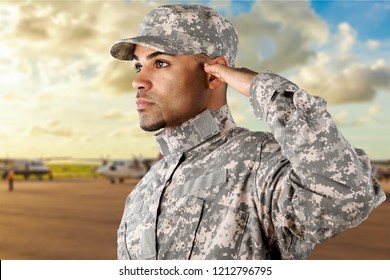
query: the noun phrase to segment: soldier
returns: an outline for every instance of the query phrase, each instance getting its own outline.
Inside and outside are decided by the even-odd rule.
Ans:
[[[312,96],[287,79],[270,72],[257,73],[247,69],[233,67],[238,47],[238,36],[232,24],[218,13],[210,8],[194,5],[169,5],[153,9],[141,22],[137,37],[116,41],[109,50],[116,59],[133,60],[137,74],[132,86],[137,90],[136,103],[141,128],[148,131],[160,131],[154,136],[163,158],[151,168],[127,198],[123,216],[118,232],[118,259],[306,259],[315,245],[361,223],[375,207],[385,200],[385,195],[371,173],[370,161],[364,151],[352,147],[338,130],[326,109],[326,104],[323,98]],[[257,118],[268,123],[273,133],[253,132],[235,125],[226,101],[227,85],[249,97],[249,102]]]

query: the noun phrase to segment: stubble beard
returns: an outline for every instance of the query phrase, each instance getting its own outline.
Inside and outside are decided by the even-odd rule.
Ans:
[[[166,121],[160,116],[159,118],[155,118],[155,120],[149,121],[150,122],[143,120],[143,119],[141,115],[139,115],[139,122],[141,129],[143,129],[145,131],[152,132],[157,131],[166,127]]]
[[[152,132],[165,128],[166,124],[165,121],[159,121],[161,122],[151,124],[149,125],[145,125],[141,123],[140,124],[141,129],[143,129],[145,131]]]

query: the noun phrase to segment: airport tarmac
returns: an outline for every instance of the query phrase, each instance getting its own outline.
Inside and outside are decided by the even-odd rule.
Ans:
[[[125,199],[135,184],[136,180],[114,185],[103,179],[63,179],[50,181],[16,181],[12,193],[8,189],[6,181],[0,181],[0,259],[7,260],[107,260],[116,258],[116,232],[122,213]],[[390,201],[388,200],[374,210],[367,220],[357,227],[346,231],[326,242],[316,247],[310,259],[340,259],[367,260],[390,259],[390,245],[389,241],[390,233]],[[390,191],[390,181],[383,184],[386,191]]]

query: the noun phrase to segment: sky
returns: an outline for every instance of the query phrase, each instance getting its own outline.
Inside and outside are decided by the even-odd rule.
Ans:
[[[109,46],[116,40],[135,36],[139,24],[146,13],[156,7],[173,1],[112,0],[108,1],[0,1],[0,157],[43,157],[112,158],[155,157],[159,153],[151,133],[142,131],[139,127],[134,101],[135,92],[130,84],[135,75],[131,63],[115,60],[109,55]],[[284,76],[312,94],[324,97],[328,103],[328,108],[343,135],[356,147],[364,149],[371,159],[390,159],[390,48],[390,1],[204,1],[182,1],[214,7],[234,24],[239,34],[240,44],[236,65],[258,71],[269,70]],[[252,113],[247,99],[229,89],[228,101],[237,124],[252,130],[269,130],[267,124],[257,121]]]

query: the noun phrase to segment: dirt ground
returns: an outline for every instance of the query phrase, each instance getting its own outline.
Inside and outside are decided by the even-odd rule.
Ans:
[[[102,179],[64,179],[51,181],[16,181],[12,192],[8,191],[8,186],[5,181],[0,181],[0,259],[7,260],[102,260],[116,259],[116,232],[122,213],[126,197],[133,187],[136,181],[113,185]],[[363,259],[367,260],[390,259],[390,245],[389,241],[390,233],[390,201],[388,200],[371,213],[368,219],[356,228],[347,230],[334,238],[316,247],[310,259]],[[390,194],[390,183],[385,181],[382,185],[386,191]]]

